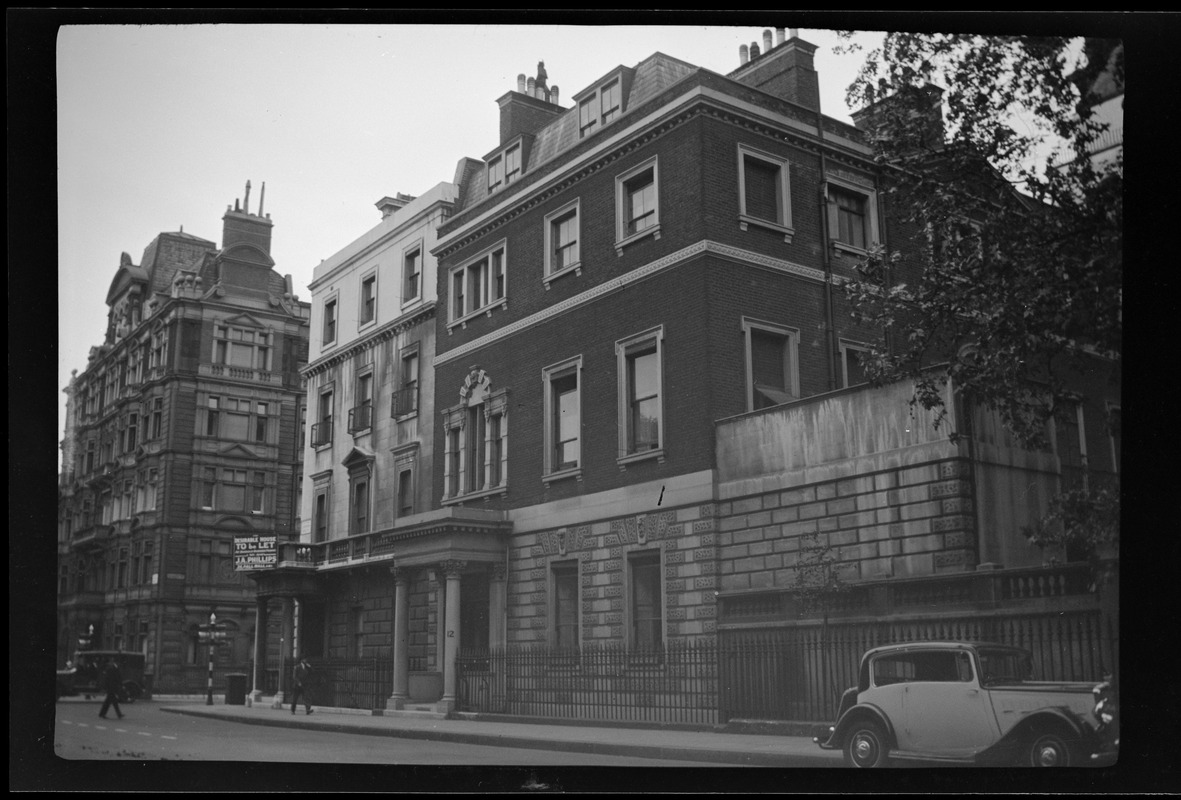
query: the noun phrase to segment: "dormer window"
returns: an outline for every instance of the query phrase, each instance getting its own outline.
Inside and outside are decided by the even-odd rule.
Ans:
[[[493,192],[517,180],[521,174],[521,149],[520,144],[515,144],[488,162],[488,192]]]
[[[606,125],[614,120],[621,114],[622,108],[621,80],[617,77],[597,89],[579,103],[579,119],[580,137],[584,137],[592,133],[601,125]]]

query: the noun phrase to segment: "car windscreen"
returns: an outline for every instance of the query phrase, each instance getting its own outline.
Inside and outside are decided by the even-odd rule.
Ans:
[[[981,685],[1023,681],[1032,679],[1032,664],[1029,654],[1020,651],[979,649],[978,654],[980,662],[981,680]]]

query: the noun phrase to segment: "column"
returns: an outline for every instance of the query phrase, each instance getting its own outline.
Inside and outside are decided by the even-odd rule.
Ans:
[[[251,694],[251,703],[261,701],[265,682],[266,652],[266,631],[268,619],[267,597],[261,596],[256,596],[256,617],[254,647],[253,690]]]
[[[281,625],[278,672],[278,686],[272,706],[274,708],[283,708],[288,679],[286,673],[288,655],[291,651],[293,636],[293,599],[289,597],[283,597],[281,611]]]
[[[490,656],[489,665],[492,672],[492,709],[499,709],[506,696],[505,654],[507,619],[507,564],[503,561],[492,564],[489,588],[489,642]]]
[[[391,568],[395,584],[394,621],[392,656],[393,663],[392,692],[386,703],[386,708],[392,710],[404,709],[409,696],[409,615],[408,592],[409,577],[407,569]]]
[[[489,646],[491,650],[504,647],[506,642],[507,590],[507,565],[504,561],[491,564],[489,592]]]
[[[440,565],[446,579],[444,641],[443,696],[436,706],[437,711],[448,714],[455,710],[457,703],[456,659],[460,644],[460,631],[461,573],[467,564],[462,561],[447,561]]]

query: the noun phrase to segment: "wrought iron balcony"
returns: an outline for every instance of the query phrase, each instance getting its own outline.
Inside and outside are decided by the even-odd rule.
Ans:
[[[370,429],[372,424],[372,406],[370,402],[366,402],[349,410],[348,429],[349,433],[355,433]]]
[[[320,422],[313,424],[311,430],[311,443],[313,447],[317,447],[331,443],[333,435],[333,421],[332,417],[326,417]]]
[[[397,417],[409,415],[417,412],[418,408],[418,389],[416,384],[406,387],[394,393],[392,401],[392,416]]]

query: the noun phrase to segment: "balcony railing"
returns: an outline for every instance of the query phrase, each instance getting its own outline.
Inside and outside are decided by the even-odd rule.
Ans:
[[[355,433],[370,429],[372,424],[372,407],[371,403],[367,402],[357,406],[349,410],[348,427],[349,433]]]
[[[313,447],[317,447],[331,443],[333,434],[333,421],[331,417],[327,417],[320,422],[312,425],[311,432],[311,443]]]
[[[418,392],[417,385],[411,385],[395,392],[392,401],[392,416],[397,417],[409,415],[417,412],[418,408]]]

